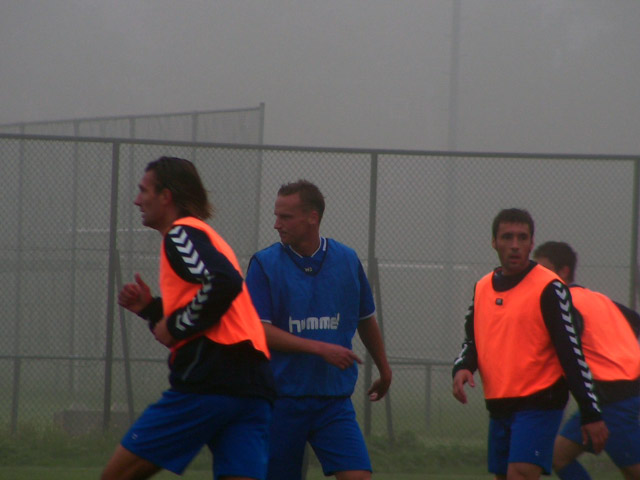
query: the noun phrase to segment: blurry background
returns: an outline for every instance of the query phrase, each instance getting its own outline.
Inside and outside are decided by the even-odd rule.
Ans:
[[[637,153],[640,98],[636,81],[640,72],[640,4],[635,0],[540,0],[533,2],[526,0],[327,0],[322,2],[284,0],[231,2],[216,0],[109,0],[3,0],[0,18],[0,124],[74,118],[133,115],[249,107],[265,102],[267,109],[265,144],[406,149],[629,154]]]
[[[498,263],[490,244],[490,223],[499,209],[515,206],[528,209],[536,220],[536,241],[565,240],[579,252],[577,281],[634,307],[636,300],[640,99],[636,80],[640,71],[640,2],[485,0],[263,2],[6,0],[0,16],[0,160],[0,217],[3,223],[0,277],[3,334],[0,339],[0,422],[12,433],[55,425],[74,435],[123,427],[167,386],[166,350],[156,344],[142,321],[118,309],[113,295],[137,271],[154,284],[157,274],[159,235],[142,227],[133,200],[145,163],[166,154],[195,160],[218,212],[212,224],[234,247],[244,268],[253,252],[274,242],[273,204],[279,184],[303,177],[318,183],[328,201],[322,233],[354,246],[369,273],[394,370],[394,384],[388,399],[369,408],[365,398],[367,367],[363,367],[354,400],[365,431],[392,441],[409,432],[437,446],[484,445],[487,420],[480,387],[473,392],[470,405],[460,406],[451,396],[450,367],[463,339],[463,320],[476,280]]]

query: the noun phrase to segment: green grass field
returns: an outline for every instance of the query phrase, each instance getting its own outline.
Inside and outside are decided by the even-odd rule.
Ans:
[[[120,433],[113,433],[105,436],[96,434],[74,438],[55,428],[35,428],[24,428],[16,435],[9,434],[6,428],[0,432],[0,480],[73,480],[98,479],[102,469],[120,439]],[[423,438],[415,433],[405,432],[396,435],[394,444],[390,444],[386,437],[373,436],[367,440],[374,468],[374,478],[381,480],[433,480],[472,479],[487,480],[493,477],[486,473],[486,445],[476,440],[471,440]],[[212,479],[210,454],[204,450],[192,463],[183,478],[164,471],[155,477],[161,480],[184,478],[188,480]],[[610,480],[621,478],[606,456],[585,456],[585,464],[595,479]],[[316,459],[312,456],[307,480],[319,480],[324,478]]]
[[[0,479],[5,480],[58,480],[62,479],[69,480],[86,480],[99,478],[101,468],[81,468],[73,469],[69,468],[33,467],[0,467]],[[383,473],[374,475],[376,479],[383,480],[427,480],[480,479],[491,478],[487,475],[481,476],[473,473],[467,474],[456,473],[446,474],[411,474]],[[169,480],[181,478],[188,480],[212,480],[212,475],[210,471],[187,471],[182,477],[164,472],[152,478],[160,480]],[[327,478],[319,470],[313,469],[308,473],[307,480],[319,480]]]

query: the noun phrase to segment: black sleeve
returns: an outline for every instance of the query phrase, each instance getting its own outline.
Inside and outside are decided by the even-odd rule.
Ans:
[[[457,358],[455,359],[452,371],[452,377],[460,370],[465,369],[474,372],[477,370],[477,351],[475,342],[474,323],[474,303],[472,302],[465,317],[465,338],[462,345],[462,349]]]
[[[205,330],[220,320],[238,294],[242,291],[243,280],[241,275],[226,257],[213,246],[205,232],[192,227],[179,225],[173,228],[164,238],[164,246],[168,261],[176,273],[185,281],[202,286],[189,304],[170,314],[167,325],[172,336],[177,339],[183,339]]]
[[[640,315],[633,310],[627,307],[616,302],[614,302],[615,304],[620,310],[630,325],[636,337],[640,336]]]
[[[585,360],[579,335],[574,319],[575,312],[568,287],[560,281],[552,281],[544,290],[541,296],[541,309],[544,320],[567,380],[568,386],[580,408],[582,424],[590,423],[601,419],[601,415],[599,403],[593,389],[593,380],[591,372]]]

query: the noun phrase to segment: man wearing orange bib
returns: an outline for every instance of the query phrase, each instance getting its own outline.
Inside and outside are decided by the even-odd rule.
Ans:
[[[573,321],[571,297],[567,286],[552,272],[529,259],[533,247],[534,223],[527,210],[507,209],[499,212],[492,224],[492,246],[498,254],[500,266],[479,280],[475,286],[474,299],[466,318],[463,348],[453,367],[453,395],[462,403],[466,403],[465,383],[475,387],[473,372],[477,369],[481,376],[486,404],[490,414],[488,453],[489,470],[500,480],[537,480],[542,473],[550,474],[554,439],[559,427],[570,389],[580,408],[583,438],[592,442],[595,452],[603,449],[608,433],[601,416],[598,400],[592,389],[591,373],[584,359]]]
[[[640,329],[640,315],[600,293],[574,284],[577,255],[568,243],[550,241],[539,246],[534,252],[534,257],[537,262],[555,272],[570,288],[574,306],[581,321],[581,338],[585,357],[594,377],[595,388],[602,403],[603,418],[610,432],[610,436],[605,447],[606,452],[628,480],[640,480],[640,345],[637,340]],[[557,475],[563,480],[588,480],[592,478],[576,459],[585,451],[591,451],[590,446],[581,444],[579,433],[579,416],[575,413],[565,424],[555,441],[553,467]]]
[[[211,451],[214,459],[214,478],[231,480],[264,479],[267,467],[269,427],[275,388],[264,331],[243,280],[240,267],[232,249],[204,220],[211,215],[211,206],[195,166],[186,159],[163,157],[147,165],[135,202],[141,211],[143,224],[160,232],[163,237],[160,258],[159,281],[162,297],[153,298],[147,284],[136,273],[135,282],[125,285],[119,295],[119,304],[146,320],[157,341],[170,348],[170,389],[164,392],[161,399],[148,407],[125,435],[102,473],[102,480],[147,479],[163,468],[180,475],[205,444]]]

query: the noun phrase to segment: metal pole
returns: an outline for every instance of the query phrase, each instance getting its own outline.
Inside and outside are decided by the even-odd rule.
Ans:
[[[18,196],[17,221],[16,269],[15,274],[15,308],[14,337],[13,348],[15,357],[14,362],[14,379],[12,395],[11,422],[11,432],[15,434],[17,429],[19,410],[20,364],[22,309],[21,293],[22,295],[23,255],[23,227],[24,205],[24,175],[25,153],[25,141],[20,139],[19,147],[18,185],[17,192]],[[20,132],[23,136],[25,132],[25,127],[23,123],[20,127]]]
[[[425,396],[426,400],[425,417],[426,423],[425,421],[426,429],[427,433],[429,433],[431,426],[431,372],[431,365],[427,365],[425,371]]]
[[[261,189],[262,182],[263,158],[263,150],[257,150],[257,174],[255,190],[256,194],[256,197],[254,213],[254,252],[259,250],[260,246],[259,240],[260,224]],[[259,139],[259,144],[263,146],[265,111],[265,103],[260,103],[260,120]]]
[[[191,141],[195,144],[197,141],[198,119],[198,113],[194,112],[191,116],[191,130],[192,128]],[[197,153],[195,145],[192,149],[191,160],[194,164],[196,161],[196,155]]]
[[[130,425],[131,423],[132,425],[135,419],[131,371],[130,351],[129,347],[127,323],[126,322],[124,308],[118,308],[120,324],[122,345],[126,395]],[[122,273],[119,252],[116,252],[116,270],[115,274],[117,291],[121,291],[123,285],[122,278]]]
[[[384,341],[384,325],[382,311],[381,292],[377,261],[375,250],[376,244],[376,225],[377,203],[378,163],[378,156],[376,152],[371,155],[370,179],[369,222],[369,232],[367,262],[368,264],[368,274],[376,299],[376,315],[380,328],[383,339]],[[370,385],[372,380],[372,360],[370,355],[366,355],[365,362],[364,422],[364,432],[367,436],[371,434],[371,413],[372,409],[371,404],[366,393],[366,386]],[[390,397],[388,392],[386,399],[387,426],[390,439],[393,442],[393,434],[390,404]]]
[[[70,270],[70,290],[68,302],[70,329],[69,338],[69,348],[71,356],[75,356],[75,313],[76,297],[77,241],[78,193],[78,177],[79,147],[77,142],[74,142],[73,147],[72,191],[71,220],[71,236],[70,247],[71,251]],[[69,366],[69,391],[75,396],[76,391],[75,372],[75,362],[70,359]],[[79,137],[79,122],[73,121],[74,137]]]
[[[459,64],[460,36],[460,21],[461,5],[460,0],[452,0],[452,18],[451,39],[450,62],[449,90],[448,109],[449,118],[448,119],[448,133],[447,146],[449,151],[454,151],[457,147],[457,124],[458,112]]]
[[[114,307],[115,295],[115,277],[117,257],[116,243],[117,239],[117,221],[118,187],[120,147],[120,142],[114,142],[112,148],[111,196],[110,215],[108,274],[107,285],[106,341],[105,348],[105,367],[104,390],[103,413],[103,433],[108,430],[110,421],[111,387],[112,378],[113,344]]]
[[[632,206],[631,254],[630,263],[629,307],[635,310],[636,306],[638,265],[638,245],[639,209],[640,163],[640,157],[634,161],[634,176]]]

